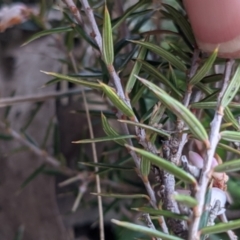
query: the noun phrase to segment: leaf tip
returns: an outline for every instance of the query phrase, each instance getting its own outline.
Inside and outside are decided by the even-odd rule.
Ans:
[[[119,225],[120,221],[119,221],[115,219],[111,219],[111,222],[117,225]]]

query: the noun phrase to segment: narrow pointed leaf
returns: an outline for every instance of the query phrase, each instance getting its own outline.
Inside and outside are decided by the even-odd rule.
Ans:
[[[230,103],[235,96],[239,89],[240,85],[240,80],[239,82],[240,76],[240,64],[239,64],[235,72],[233,77],[228,85],[228,86],[224,94],[222,99],[221,104],[224,108]]]
[[[128,199],[133,199],[146,198],[144,199],[150,200],[148,195],[142,194],[125,194],[109,193],[90,193],[93,195],[112,198]]]
[[[216,49],[209,57],[203,65],[192,78],[189,83],[192,85],[194,85],[201,81],[211,69],[216,59],[218,51],[218,49]]]
[[[233,160],[225,162],[221,164],[214,168],[214,171],[217,172],[234,172],[240,170],[240,159],[236,159],[238,160]]]
[[[145,61],[137,60],[138,61],[142,64],[145,71],[153,77],[155,77],[158,81],[162,82],[162,83],[170,88],[170,90],[171,90],[175,93],[180,97],[182,97],[182,95],[180,91],[168,80],[170,79],[168,79],[157,69]]]
[[[172,218],[183,220],[189,221],[189,217],[184,215],[174,213],[170,211],[163,210],[157,209],[158,210],[151,208],[146,207],[142,207],[140,208],[132,208],[133,210],[141,212],[148,213],[152,215],[156,215]]]
[[[240,131],[239,125],[236,119],[233,114],[229,108],[230,107],[226,107],[224,111],[224,115],[223,117],[226,122],[231,122],[233,127],[238,131],[239,129]]]
[[[103,91],[111,101],[115,107],[128,117],[130,118],[134,117],[134,113],[132,109],[122,100],[112,88],[105,84],[101,82],[100,81],[100,86],[101,86]]]
[[[81,85],[95,89],[100,89],[101,87],[99,83],[96,83],[85,80],[82,80],[78,78],[72,77],[65,75],[52,72],[48,72],[42,71],[41,72],[46,74],[52,76],[56,77],[57,79],[52,80],[48,82],[43,86],[46,86],[52,84],[53,84],[62,80],[65,80],[72,83],[76,84]]]
[[[122,23],[135,11],[140,7],[148,2],[148,0],[143,0],[139,1],[135,4],[127,9],[125,13],[116,21],[115,20],[113,25],[113,27],[112,25],[113,30],[119,27],[121,24]]]
[[[131,223],[127,222],[119,221],[114,219],[110,220],[115,224],[119,226],[121,226],[131,230],[145,234],[146,234],[153,237],[160,238],[163,240],[184,240],[178,237],[169,235],[159,231],[149,228],[144,226]]]
[[[106,118],[104,115],[105,114],[101,114],[102,125],[103,129],[106,134],[106,135],[114,137],[117,137],[121,135],[118,133],[111,127]],[[126,140],[125,139],[121,139],[119,140],[115,140],[116,144],[117,142],[118,144],[124,146],[122,145],[126,144]]]
[[[176,201],[189,207],[194,207],[198,204],[197,200],[192,197],[187,195],[177,194],[172,197],[176,200]]]
[[[226,223],[219,223],[213,226],[210,226],[202,228],[200,231],[202,234],[214,234],[218,233],[227,232],[228,230],[232,230],[240,228],[240,220],[233,220],[235,221],[230,221]]]
[[[239,151],[236,149],[228,145],[222,143],[218,143],[218,146],[217,147],[225,150],[236,154],[240,155],[240,151]]]
[[[111,21],[109,13],[106,5],[105,4],[104,12],[103,29],[102,35],[103,45],[103,60],[105,61],[106,65],[110,65],[113,63],[114,59],[114,54],[113,41],[112,32]]]
[[[240,132],[232,131],[223,131],[219,134],[221,135],[221,139],[228,141],[236,142],[240,142]]]
[[[73,27],[72,26],[69,26],[65,27],[60,27],[47,30],[42,31],[37,33],[32,36],[23,44],[21,45],[24,46],[35,40],[39,38],[47,35],[59,33],[68,32],[73,30]]]
[[[130,41],[144,47],[152,51],[156,54],[157,54],[167,61],[173,66],[180,70],[185,72],[186,71],[186,67],[182,61],[177,58],[172,54],[168,51],[163,48],[160,47],[154,44],[148,42],[138,41]]]
[[[134,135],[122,135],[124,136],[110,137],[105,137],[90,139],[86,139],[77,141],[73,141],[72,143],[79,144],[91,143],[110,141],[114,141],[122,139],[136,138],[136,136]]]
[[[194,45],[195,41],[194,36],[192,32],[191,27],[189,23],[185,17],[184,17],[182,13],[176,10],[176,9],[169,5],[165,4],[163,4],[164,8],[169,12],[175,22],[180,28],[187,39],[192,46]]]
[[[176,115],[181,119],[185,121],[185,122],[188,126],[190,130],[195,137],[204,142],[207,146],[209,145],[208,136],[208,135],[205,129],[201,123],[191,111],[178,101],[173,98],[166,93],[165,91],[158,87],[154,84],[142,78],[138,77],[139,80],[153,92],[155,93],[155,94],[160,100],[168,108]]]
[[[186,52],[185,53],[181,47],[173,43],[168,43],[168,44],[170,47],[172,51],[171,52],[176,56],[177,56],[185,62],[189,64],[191,63],[191,58]]]
[[[185,182],[190,183],[196,184],[196,179],[191,175],[185,171],[175,165],[164,159],[149,152],[142,149],[137,148],[127,145],[125,145],[127,148],[134,151],[146,159],[148,159],[151,163],[172,174],[176,177]]]
[[[127,120],[119,120],[117,121],[121,122],[131,125],[138,126],[138,127],[146,129],[156,133],[162,136],[169,138],[170,136],[170,134],[165,131],[164,131],[160,129],[155,128],[145,124],[135,122]]]
[[[21,185],[20,188],[19,192],[20,191],[24,189],[22,188],[24,188],[31,182],[39,175],[42,173],[43,173],[44,170],[46,166],[47,165],[43,164],[42,165],[33,171],[25,180]]]
[[[200,109],[215,109],[217,105],[217,102],[215,101],[211,101],[213,102],[199,102],[193,103],[191,104],[191,108]]]
[[[75,29],[75,33],[76,31],[81,37],[82,38],[93,47],[98,50],[99,49],[97,45],[92,39],[93,38],[90,38],[82,28],[80,25],[76,25]]]
[[[105,168],[111,169],[122,170],[134,170],[134,168],[120,166],[115,164],[98,163],[90,162],[80,162],[78,163],[86,166],[94,167]]]
[[[135,75],[138,75],[141,69],[142,65],[142,63],[138,61],[135,61],[134,65],[129,77],[125,88],[125,92],[127,95],[131,92],[133,87],[134,87],[136,80],[137,79]],[[140,48],[139,53],[137,57],[137,59],[142,60],[144,60],[147,52],[147,48],[141,47]],[[145,41],[146,41],[150,38],[146,38]]]
[[[140,171],[143,176],[147,178],[150,172],[151,168],[151,162],[147,159],[143,157],[142,158],[140,164]]]

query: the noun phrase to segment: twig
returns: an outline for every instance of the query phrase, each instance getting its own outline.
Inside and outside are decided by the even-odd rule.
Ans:
[[[73,0],[63,0],[67,6],[68,8],[74,16],[78,24],[82,26],[83,25],[83,21],[79,11],[76,6]]]
[[[101,54],[102,52],[102,37],[95,19],[92,9],[89,4],[88,1],[89,0],[80,0],[82,4],[82,6],[86,14],[92,28],[93,33],[89,35],[93,36],[99,48]]]
[[[196,192],[195,197],[198,202],[198,206],[194,209],[193,214],[192,224],[190,225],[189,236],[189,240],[198,240],[199,238],[198,230],[201,217],[204,205],[206,192],[208,183],[211,176],[210,172],[213,158],[214,156],[215,150],[219,140],[219,132],[222,120],[224,114],[224,110],[221,104],[221,100],[230,80],[231,72],[234,60],[228,60],[226,64],[224,75],[223,84],[221,91],[219,94],[217,108],[215,112],[214,118],[211,123],[210,135],[209,136],[210,148],[208,149],[206,154],[204,167],[199,181],[199,187]]]
[[[101,56],[102,54],[102,37],[99,30],[92,10],[87,0],[79,0],[82,4],[83,9],[84,9],[90,23],[93,33],[89,35],[93,36],[99,48]],[[111,65],[109,66],[108,67],[108,71],[110,75],[113,80],[117,93],[122,100],[126,102],[127,105],[131,107],[130,103],[129,102],[125,97],[125,96],[121,82],[121,81],[113,66]],[[149,182],[142,181],[143,182],[151,200],[150,202],[152,206],[156,209],[157,209],[157,203],[156,199],[155,194]],[[138,157],[135,152],[131,151],[130,152],[130,153],[138,169],[140,169],[140,161]],[[159,223],[160,221],[163,232],[168,233],[168,230],[165,221],[163,217],[160,217]],[[128,128],[126,124],[122,124],[122,126],[124,134],[129,134],[129,132]],[[132,147],[132,143],[131,140],[128,140],[128,142]],[[139,175],[141,178],[143,180],[143,178],[139,172]],[[118,114],[118,117],[120,117],[120,114]]]
[[[104,220],[102,202],[102,197],[100,196],[101,192],[101,188],[100,177],[97,173],[96,175],[96,185],[98,196],[97,195],[98,201],[99,219],[100,239],[103,240],[105,239],[104,235]],[[88,125],[90,137],[92,139],[94,139],[94,134],[88,105],[86,97],[85,92],[82,86],[81,87],[81,91],[83,99]],[[98,158],[97,154],[96,145],[93,141],[91,144],[92,148],[93,158],[95,163],[98,163]],[[69,56],[71,61],[75,72],[75,73],[79,72],[77,70],[77,66],[74,58],[71,52],[70,51]],[[98,172],[98,167],[95,167],[95,171]]]
[[[142,215],[145,221],[147,226],[152,229],[155,230],[156,230],[156,229],[152,221],[152,219],[151,219],[149,214],[147,213],[143,213]],[[157,240],[163,240],[160,238],[153,238]]]
[[[187,133],[183,133],[180,138],[179,144],[178,146],[177,153],[172,156],[171,155],[172,161],[173,162],[175,162],[178,166],[182,153],[183,149],[187,141],[188,134]],[[199,64],[199,53],[200,53],[199,49],[195,49],[193,54],[191,67],[188,76],[188,80],[190,80],[195,74],[198,68]],[[188,107],[190,102],[190,100],[192,93],[192,86],[188,86],[188,88],[184,97],[183,104],[186,107]],[[184,122],[181,120],[179,120],[176,127],[177,131],[181,132],[183,130],[184,126]]]
[[[76,171],[69,169],[65,167],[62,167],[59,161],[53,157],[49,155],[46,151],[40,149],[34,145],[30,142],[26,140],[23,136],[16,131],[11,128],[6,126],[7,125],[2,122],[0,122],[0,126],[1,128],[6,130],[8,134],[10,134],[14,139],[18,141],[25,146],[29,148],[29,150],[30,150],[38,156],[42,157],[45,161],[47,163],[54,167],[59,169],[62,172],[67,175],[72,176],[77,173],[76,172]]]
[[[227,233],[229,237],[230,240],[238,240],[238,238],[235,233],[231,230],[228,230]],[[224,213],[220,215],[220,218],[222,222],[227,223],[228,221],[228,220],[225,213]]]
[[[4,98],[0,98],[0,108],[9,106],[14,105],[19,103],[28,102],[42,102],[52,98],[63,97],[65,97],[71,95],[79,94],[82,92],[78,89],[73,89],[73,90],[57,92],[58,91],[55,91],[43,94],[37,94],[25,96],[19,96]]]

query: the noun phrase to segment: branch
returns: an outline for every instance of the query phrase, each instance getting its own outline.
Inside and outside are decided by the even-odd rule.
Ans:
[[[62,0],[64,1],[68,8],[71,12],[75,18],[78,24],[82,26],[84,25],[81,15],[73,0]]]
[[[101,54],[102,56],[102,37],[99,30],[92,10],[87,0],[80,0],[80,1],[92,28],[93,34],[89,34],[94,37],[94,38],[99,48]],[[117,93],[122,100],[130,107],[131,107],[130,102],[126,99],[121,82],[121,81],[113,65],[109,65],[111,66],[107,66],[108,71],[114,83]],[[144,181],[143,176],[139,173],[140,178],[142,179],[146,189],[150,198],[150,202],[153,207],[153,208],[158,209],[157,206],[157,202],[156,198],[155,193],[150,184],[149,181]],[[132,156],[135,163],[138,169],[140,169],[140,160],[134,151],[130,151],[130,155]],[[163,217],[159,218],[163,232],[168,233],[168,230],[165,221]],[[128,128],[126,124],[122,124],[122,126],[124,134],[129,134],[129,132]],[[129,145],[133,146],[132,141],[128,140]],[[122,115],[123,114],[119,113],[117,115],[120,119]],[[135,120],[138,122],[137,118]],[[141,138],[143,138],[142,135]]]
[[[42,102],[52,98],[61,97],[66,97],[70,95],[76,95],[81,93],[82,92],[78,89],[73,89],[75,90],[63,91],[59,92],[55,91],[45,94],[37,94],[25,96],[18,96],[5,98],[1,98],[0,101],[0,108],[9,106],[14,105],[19,103],[28,102]]]
[[[211,176],[211,168],[212,162],[214,155],[219,139],[219,133],[222,120],[224,114],[224,110],[221,105],[221,101],[224,93],[229,83],[232,67],[235,60],[228,60],[226,64],[224,75],[223,84],[221,91],[218,97],[218,102],[214,117],[211,123],[210,135],[209,136],[210,148],[208,149],[206,154],[204,167],[199,181],[199,187],[196,192],[195,197],[198,202],[198,206],[194,209],[193,213],[192,224],[190,225],[189,236],[189,240],[198,240],[199,238],[198,231],[200,220],[202,213],[204,205],[206,192],[208,183]]]
[[[102,197],[100,196],[101,192],[101,188],[100,177],[97,173],[96,176],[96,184],[97,192],[99,195],[97,196],[98,200],[99,219],[100,239],[103,240],[105,239],[104,228],[104,218],[103,214]],[[89,112],[89,108],[85,92],[83,86],[81,86],[81,91],[83,98],[84,106],[86,114],[89,131],[90,137],[92,139],[94,139],[94,133],[92,124],[91,119],[90,113]],[[95,163],[98,163],[98,158],[97,154],[96,145],[93,141],[91,144],[92,148],[93,158]],[[73,56],[73,55],[70,51],[69,56],[75,72],[76,74],[78,73],[77,66],[75,59]],[[83,187],[79,189],[79,193],[75,203],[73,207],[74,210],[78,203],[79,204],[81,197],[84,192],[80,191],[84,189],[85,189],[86,192],[86,187]],[[98,172],[99,168],[97,167],[95,167],[95,171]]]
[[[9,127],[5,127],[7,126],[2,122],[0,122],[0,128],[1,128],[7,131],[7,133],[11,135],[14,139],[18,141],[25,146],[29,148],[29,150],[30,150],[38,156],[42,157],[45,161],[45,162],[58,169],[63,173],[66,175],[72,176],[76,174],[77,172],[68,168],[61,166],[60,162],[58,160],[51,156],[45,151],[40,149],[31,143],[27,140],[21,135],[16,131]]]

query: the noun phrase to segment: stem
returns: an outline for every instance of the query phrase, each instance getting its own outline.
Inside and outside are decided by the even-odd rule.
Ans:
[[[101,54],[102,56],[102,37],[99,30],[92,10],[88,2],[88,0],[80,0],[80,1],[88,19],[90,23],[93,33],[89,35],[93,36],[99,48]],[[118,94],[121,99],[130,107],[131,107],[130,103],[126,100],[123,88],[121,82],[120,78],[115,69],[112,65],[108,66],[107,65],[108,71],[112,79]],[[156,209],[158,209],[157,206],[157,202],[154,191],[148,180],[147,182],[143,181],[143,182],[148,193],[150,198],[150,202],[152,206]],[[135,152],[131,151],[130,152],[130,153],[138,169],[140,169],[140,161],[138,157]],[[168,230],[165,221],[163,217],[159,218],[163,232],[168,233]],[[129,132],[128,128],[126,124],[122,124],[122,126],[124,134],[129,134]],[[128,141],[129,145],[133,146],[132,141],[129,139]],[[116,115],[120,118],[122,114],[117,113],[119,114]],[[143,180],[143,176],[139,173],[141,179]],[[138,121],[137,118],[136,121]]]
[[[3,98],[0,99],[0,108],[9,106],[20,103],[25,102],[42,102],[52,98],[65,97],[66,97],[70,95],[76,95],[81,93],[82,92],[78,89],[75,89],[67,91],[63,91],[57,92],[59,91],[54,91],[49,93],[43,94],[37,94],[25,96],[19,96]]]
[[[53,157],[51,156],[45,151],[41,149],[40,149],[33,144],[27,140],[20,134],[16,131],[11,128],[6,126],[7,125],[2,122],[0,122],[0,128],[6,129],[6,130],[14,139],[18,141],[25,146],[34,153],[38,156],[42,157],[48,165],[49,164],[58,169],[63,173],[66,175],[71,176],[75,175],[78,172],[75,172],[75,171],[65,167],[62,167],[59,161]]]
[[[104,221],[102,201],[102,197],[100,196],[101,192],[101,187],[100,178],[99,174],[96,174],[96,185],[98,196],[97,195],[98,201],[99,219],[100,239],[103,240],[105,239],[104,228]],[[94,139],[94,134],[88,105],[85,92],[82,86],[81,87],[81,91],[83,99],[87,120],[89,130],[90,138],[93,139]],[[96,145],[93,141],[91,144],[92,148],[93,158],[95,163],[98,163],[98,158],[97,154]],[[76,73],[78,72],[76,63],[74,58],[71,52],[70,51],[69,56],[75,72]],[[99,168],[97,167],[95,167],[95,171],[98,172]]]
[[[211,126],[210,131],[209,140],[210,144],[210,148],[208,149],[206,154],[204,167],[199,181],[199,187],[196,192],[195,197],[199,204],[193,212],[193,216],[192,223],[190,226],[189,235],[189,240],[198,240],[199,238],[198,230],[201,217],[203,210],[205,200],[205,196],[207,188],[208,183],[211,177],[211,168],[212,162],[214,155],[219,139],[219,133],[222,120],[224,114],[224,110],[221,105],[221,101],[224,93],[228,85],[230,79],[232,67],[235,60],[227,60],[224,74],[223,85],[218,97],[218,102],[214,117],[210,125]]]

